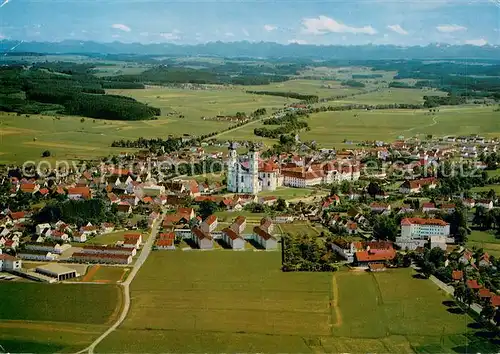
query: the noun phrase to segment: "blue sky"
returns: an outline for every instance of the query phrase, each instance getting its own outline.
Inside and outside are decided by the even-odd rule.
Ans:
[[[348,0],[344,1],[312,0],[227,0],[223,1],[153,0],[0,0],[0,38],[30,41],[60,41],[66,39],[152,43],[164,42],[185,43],[203,43],[213,41],[270,41],[282,43],[327,44],[368,44],[423,45],[434,42],[455,44],[500,45],[500,0],[416,0],[412,1],[384,0]]]

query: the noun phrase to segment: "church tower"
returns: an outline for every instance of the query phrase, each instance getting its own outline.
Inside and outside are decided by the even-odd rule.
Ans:
[[[237,164],[238,160],[235,143],[231,142],[229,146],[229,157],[228,161],[227,180],[227,190],[230,192],[237,192],[238,175]]]
[[[257,149],[256,149],[254,145],[253,144],[250,148],[249,153],[249,170],[251,181],[251,193],[256,195],[259,191],[259,179],[258,175],[259,171],[258,172],[259,160],[259,153]]]

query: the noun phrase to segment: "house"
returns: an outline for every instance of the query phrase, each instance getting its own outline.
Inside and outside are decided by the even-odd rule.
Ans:
[[[196,215],[193,208],[180,208],[178,209],[177,210],[177,214],[181,215],[184,218],[189,221],[190,220],[194,218],[195,218]]]
[[[450,243],[454,240],[449,239],[450,231],[450,225],[444,221],[439,219],[408,218],[404,218],[401,222],[401,233],[400,237],[396,237],[396,244],[403,249],[415,250],[418,247],[424,247],[431,236],[445,236],[445,241]],[[441,242],[439,239],[433,239],[437,242]]]
[[[170,232],[168,233],[160,233],[158,237],[158,239],[155,244],[156,249],[165,250],[174,250],[175,248],[175,234],[174,232]]]
[[[467,198],[463,200],[463,205],[469,208],[474,208],[475,206],[475,200],[473,199]]]
[[[205,219],[201,224],[200,227],[204,233],[210,234],[211,233],[215,230],[218,224],[217,216],[215,215],[211,215]]]
[[[240,250],[245,249],[245,241],[242,236],[238,233],[237,233],[231,228],[226,228],[222,230],[222,237],[224,242],[228,245],[234,250]]]
[[[26,213],[24,211],[20,211],[18,212],[14,212],[10,213],[10,217],[14,224],[15,223],[21,223],[26,221],[27,217]]]
[[[252,239],[258,243],[262,247],[267,250],[277,249],[277,240],[271,233],[273,229],[273,225],[271,219],[267,218],[263,218],[261,221],[260,226],[255,226],[253,230]]]
[[[88,237],[97,235],[99,228],[89,223],[85,226],[82,226],[79,231],[84,234]]]
[[[437,247],[445,251],[447,250],[447,246],[446,242],[447,240],[446,236],[440,235],[432,235],[430,236],[429,237],[429,243],[430,249],[436,248]]]
[[[192,230],[192,236],[193,240],[197,245],[200,249],[212,249],[213,247],[213,240],[212,236],[208,233],[204,232],[200,227],[194,227]]]
[[[394,259],[396,255],[396,252],[392,247],[387,249],[373,249],[369,248],[364,251],[359,251],[355,253],[354,257],[354,261],[356,265],[361,266],[368,266],[373,263],[383,264]]]
[[[71,187],[73,188],[68,188],[68,199],[76,200],[85,199],[89,199],[93,196],[89,187]]]
[[[132,248],[139,249],[140,245],[142,242],[142,235],[139,233],[130,233],[124,235],[123,247],[126,248]]]
[[[239,235],[242,234],[246,227],[246,218],[243,216],[238,216],[231,225],[230,227],[235,233]]]
[[[123,202],[117,205],[117,209],[118,213],[120,213],[128,215],[132,213],[132,206],[127,203],[123,203]]]
[[[434,189],[437,185],[437,178],[433,177],[428,177],[428,178],[413,180],[408,180],[404,182],[403,183],[400,187],[399,190],[400,193],[405,194],[420,193],[424,187],[428,187],[430,189]]]
[[[83,243],[87,241],[87,235],[86,233],[76,232],[72,235],[72,241],[75,242]]]
[[[491,303],[493,307],[498,308],[500,307],[500,295],[493,295],[490,299],[490,303]]]
[[[474,264],[474,261],[473,254],[471,251],[467,250],[465,250],[462,254],[459,259],[459,262],[463,264]]]
[[[7,254],[3,254],[1,248],[0,250],[0,271],[9,271],[18,270],[22,268],[22,261],[16,257]]]
[[[110,233],[114,231],[115,225],[112,223],[102,223],[101,226],[101,233]]]
[[[463,271],[458,270],[454,270],[453,272],[452,270],[452,280],[455,281],[461,281],[463,278]]]
[[[453,213],[455,211],[456,207],[457,206],[453,203],[443,203],[445,204],[441,204],[439,208],[440,210],[446,213]]]
[[[358,231],[358,227],[357,223],[352,221],[348,221],[345,226],[345,230],[346,229],[348,234],[352,235],[357,233]]]
[[[478,207],[482,207],[488,210],[494,209],[493,208],[493,201],[491,200],[483,199],[481,200],[477,200],[475,204],[476,208]]]
[[[50,238],[54,240],[55,241],[60,241],[65,242],[69,241],[69,237],[66,233],[56,230],[51,233]]]
[[[379,212],[390,211],[391,209],[391,208],[390,204],[373,202],[370,205],[371,211],[374,212],[381,213]]]
[[[294,220],[294,216],[290,215],[278,215],[280,216],[275,216],[274,221],[274,222],[279,224],[280,223],[292,223]]]
[[[36,225],[35,230],[35,231],[37,235],[41,235],[45,233],[45,230],[49,229],[50,231],[51,227],[50,224],[46,223],[42,223],[44,224],[40,224]]]
[[[466,284],[468,288],[474,290],[478,290],[482,288],[482,285],[479,284],[476,279],[471,279],[466,281]]]
[[[432,213],[438,211],[438,207],[437,209],[434,203],[427,202],[422,204],[422,212],[427,213]]]
[[[478,263],[479,266],[482,267],[487,267],[491,266],[490,258],[489,254],[485,252],[481,257]]]

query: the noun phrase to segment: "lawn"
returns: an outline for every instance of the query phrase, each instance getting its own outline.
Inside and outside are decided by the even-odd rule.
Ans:
[[[280,254],[265,252],[154,252],[147,261],[132,284],[132,307],[123,325],[103,341],[96,349],[100,352],[131,352],[302,352],[448,352],[469,343],[474,350],[493,353],[497,348],[492,347],[467,326],[471,321],[466,315],[454,314],[442,302],[450,299],[430,281],[413,278],[411,269],[394,270],[376,274],[341,271],[337,273],[283,273],[279,271]]]
[[[148,231],[134,230],[126,230],[122,231],[118,231],[110,233],[98,235],[98,236],[91,238],[85,244],[108,245],[114,245],[118,241],[123,241],[125,234],[136,233],[138,232],[142,234],[143,242],[145,242],[148,238],[150,233]]]
[[[278,230],[281,230],[282,233],[288,233],[293,235],[304,234],[319,235],[319,232],[307,222],[303,223],[301,223],[295,222],[297,223],[287,224],[279,224],[279,226]]]
[[[81,279],[82,282],[110,283],[114,283],[121,282],[125,281],[127,276],[130,271],[130,268],[109,266],[95,265],[89,267],[87,273]]]
[[[474,230],[468,238],[467,247],[472,248],[474,247],[478,249],[481,248],[486,252],[496,257],[500,257],[500,238],[496,238],[495,234],[483,231]]]
[[[274,196],[278,198],[282,198],[286,200],[293,199],[310,196],[314,194],[315,190],[311,189],[303,188],[293,188],[284,187],[276,189],[275,191],[265,191],[259,193],[259,197]]]
[[[50,353],[62,351],[67,352],[73,352],[81,349],[89,344],[103,332],[115,318],[121,306],[121,293],[118,287],[113,285],[61,284],[46,284],[23,282],[5,283],[0,281],[0,294],[5,295],[0,302],[0,343],[7,352],[45,352]]]
[[[491,184],[493,185],[486,185],[482,187],[475,187],[471,188],[471,192],[478,192],[476,193],[483,192],[488,192],[492,189],[496,192],[494,193],[500,194],[500,185],[495,185]]]

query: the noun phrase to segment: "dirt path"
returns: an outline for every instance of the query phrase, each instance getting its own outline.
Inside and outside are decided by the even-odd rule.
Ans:
[[[335,274],[333,275],[332,276],[332,293],[333,299],[330,303],[330,307],[333,309],[335,315],[336,321],[332,326],[336,328],[340,327],[343,323],[341,314],[340,309],[338,305],[339,294],[338,287]]]
[[[100,267],[100,265],[96,265],[92,267],[83,278],[82,281],[83,282],[89,282],[91,281],[93,277],[99,269]]]

